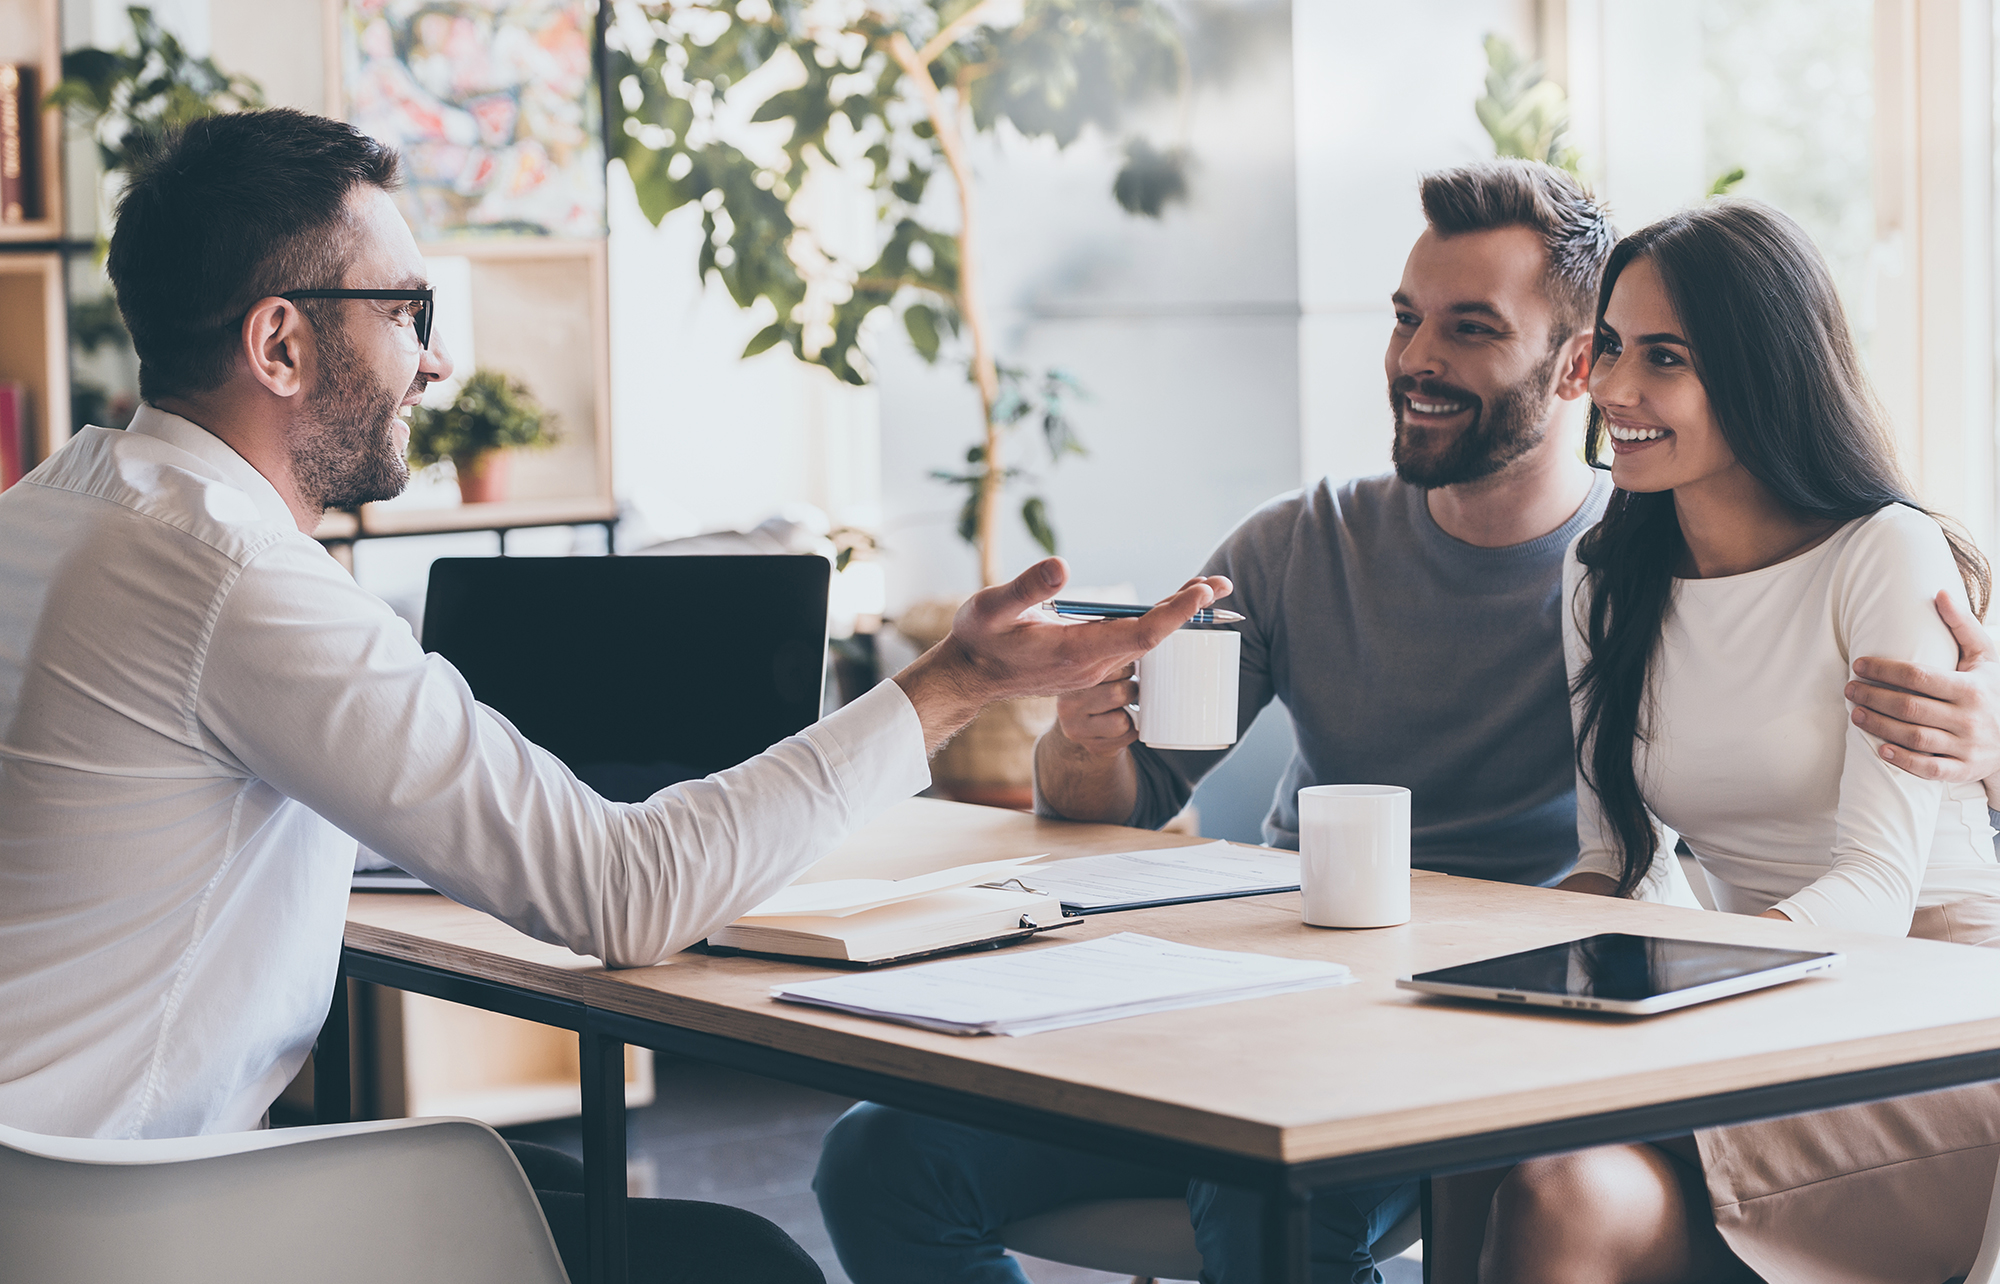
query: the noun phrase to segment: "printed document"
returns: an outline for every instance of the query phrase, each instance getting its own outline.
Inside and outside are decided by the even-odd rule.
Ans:
[[[1202,845],[1076,857],[1016,872],[1022,881],[1056,897],[1069,912],[1086,914],[1110,910],[1297,890],[1300,882],[1297,854],[1237,846],[1220,840]]]
[[[956,1034],[1021,1035],[1161,1011],[1181,1009],[1352,983],[1350,969],[1335,963],[1193,947],[1134,933],[1120,933],[1095,940],[772,987],[773,998]]]

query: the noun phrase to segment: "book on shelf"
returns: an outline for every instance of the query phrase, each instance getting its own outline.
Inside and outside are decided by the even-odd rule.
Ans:
[[[23,383],[0,380],[0,490],[5,490],[25,475],[31,465],[31,432],[28,417],[28,389]]]
[[[33,221],[41,217],[37,175],[37,70],[33,65],[0,64],[0,223],[15,224]]]

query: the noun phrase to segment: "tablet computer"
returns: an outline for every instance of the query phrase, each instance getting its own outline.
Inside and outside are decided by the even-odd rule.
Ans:
[[[1611,933],[1400,978],[1397,986],[1434,994],[1511,1004],[1642,1015],[1667,1011],[1778,984],[1841,966],[1845,960],[1839,953],[1792,950]]]

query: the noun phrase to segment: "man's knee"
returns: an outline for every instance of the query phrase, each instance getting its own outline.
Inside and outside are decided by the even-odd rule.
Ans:
[[[813,1186],[828,1223],[856,1217],[879,1218],[906,1216],[912,1211],[941,1212],[939,1206],[964,1185],[967,1175],[961,1170],[968,1149],[983,1135],[975,1129],[864,1101],[849,1110],[832,1126],[823,1142]]]
[[[853,1107],[836,1121],[824,1138],[813,1186],[823,1203],[862,1190],[878,1193],[885,1184],[901,1185],[915,1180],[917,1172],[932,1167],[930,1152],[935,1146],[934,1130],[947,1125],[894,1108],[863,1102]]]

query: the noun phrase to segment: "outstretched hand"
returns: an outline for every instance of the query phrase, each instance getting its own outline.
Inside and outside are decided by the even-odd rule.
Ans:
[[[1039,609],[1068,582],[1068,568],[1061,558],[1048,558],[1007,583],[980,591],[959,608],[949,635],[895,678],[917,709],[930,748],[938,748],[988,702],[1020,696],[1053,694],[1100,685],[1117,676],[1201,609],[1229,591],[1229,581],[1220,577],[1194,580],[1141,617],[1089,622],[1061,619]]]
[[[1884,759],[1921,778],[1952,782],[1983,781],[2000,773],[2000,654],[1984,628],[1958,605],[1949,592],[1938,593],[1936,609],[1957,640],[1961,655],[1955,672],[1912,663],[1864,656],[1853,663],[1857,680],[1846,685],[1846,698],[1855,704],[1853,724],[1884,741],[1879,751]]]

